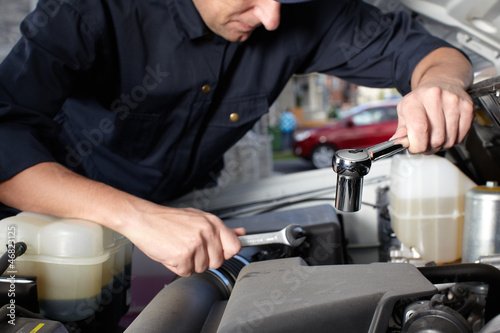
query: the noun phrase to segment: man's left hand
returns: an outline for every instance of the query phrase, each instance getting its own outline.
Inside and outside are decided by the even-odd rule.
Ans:
[[[407,136],[408,151],[414,154],[418,153],[431,154],[450,148],[464,139],[471,126],[474,116],[472,99],[463,88],[457,85],[442,83],[433,84],[429,83],[418,87],[404,97],[398,105],[398,128],[393,138]]]
[[[474,116],[474,109],[471,97],[467,94],[466,89],[472,82],[473,70],[470,62],[462,53],[452,48],[444,47],[435,50],[421,60],[414,70],[411,80],[412,92],[403,97],[398,106],[398,127],[393,138],[408,137],[400,142],[407,146],[410,153],[417,153],[432,154],[444,149],[450,148],[464,139],[471,126]]]

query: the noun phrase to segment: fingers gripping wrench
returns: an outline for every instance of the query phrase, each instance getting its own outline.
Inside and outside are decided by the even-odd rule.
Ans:
[[[240,236],[238,237],[243,247],[250,246],[256,246],[274,244],[282,244],[287,245],[293,247],[299,246],[305,239],[305,232],[300,225],[293,224],[295,225],[289,225],[281,230],[280,231],[264,233],[248,235]]]

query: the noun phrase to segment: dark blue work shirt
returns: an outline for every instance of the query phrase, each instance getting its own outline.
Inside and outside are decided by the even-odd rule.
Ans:
[[[36,9],[21,24],[23,37],[0,66],[0,181],[8,179],[24,169],[41,162],[56,161],[88,177],[156,202],[172,199],[213,178],[222,165],[222,155],[265,113],[294,73],[321,72],[331,74],[361,85],[383,87],[396,86],[403,94],[410,91],[410,76],[416,64],[431,51],[447,44],[430,36],[404,13],[385,16],[369,5],[354,0],[323,0],[300,4],[283,5],[281,23],[278,30],[269,32],[260,26],[244,43],[230,43],[209,31],[190,0],[41,0]]]

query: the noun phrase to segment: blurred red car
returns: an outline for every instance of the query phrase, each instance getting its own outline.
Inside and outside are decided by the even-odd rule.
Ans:
[[[390,139],[395,132],[397,127],[397,106],[399,99],[385,100],[360,105],[347,112],[345,116],[333,124],[318,128],[312,128],[296,132],[294,136],[293,151],[295,155],[311,161],[315,168],[320,168],[331,167],[334,154],[336,150],[352,148],[366,148],[388,140]]]

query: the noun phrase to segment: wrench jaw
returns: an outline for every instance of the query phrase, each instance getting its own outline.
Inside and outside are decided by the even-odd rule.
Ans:
[[[306,238],[306,234],[305,232],[300,225],[289,225],[289,226],[284,229],[283,229],[286,233],[286,238],[289,246],[294,247],[296,247],[302,244]]]

